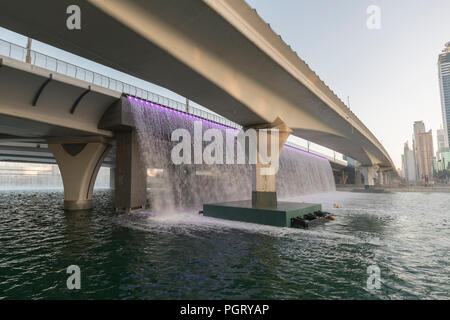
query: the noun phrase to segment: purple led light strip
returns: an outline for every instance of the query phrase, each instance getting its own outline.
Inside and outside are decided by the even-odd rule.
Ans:
[[[148,101],[143,99],[139,99],[130,95],[127,95],[127,99],[138,103],[144,106],[160,109],[163,111],[172,113],[176,115],[185,117],[190,118],[194,120],[199,120],[206,123],[225,129],[230,129],[236,132],[239,132],[239,130],[235,128],[215,122],[181,111],[165,106]],[[329,159],[319,155],[311,153],[296,147],[289,145],[285,145],[284,148],[293,149],[291,150],[299,151],[312,156],[325,160],[329,161]]]
[[[222,124],[209,120],[203,118],[186,112],[170,108],[170,107],[165,106],[155,103],[143,99],[139,99],[130,95],[127,95],[127,99],[138,103],[144,106],[151,107],[158,109],[160,109],[163,111],[172,113],[176,115],[181,116],[195,120],[199,120],[206,123],[225,129],[230,129],[236,132],[240,131],[239,130],[235,128]]]

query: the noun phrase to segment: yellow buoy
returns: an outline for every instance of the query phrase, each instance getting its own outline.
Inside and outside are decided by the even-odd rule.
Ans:
[[[330,218],[331,220],[335,220],[335,216],[330,216]]]

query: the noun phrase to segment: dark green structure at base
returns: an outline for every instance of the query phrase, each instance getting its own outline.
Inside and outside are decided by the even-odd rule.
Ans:
[[[285,202],[279,201],[276,206],[269,206],[265,207],[252,205],[252,200],[244,200],[242,201],[238,201],[215,204],[203,204],[203,215],[216,218],[261,224],[282,227],[291,227],[291,218],[302,217],[304,214],[313,213],[322,209],[320,204]]]

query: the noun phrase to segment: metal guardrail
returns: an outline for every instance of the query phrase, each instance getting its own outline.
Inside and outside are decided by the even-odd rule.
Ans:
[[[191,106],[187,108],[186,104],[174,100],[149,91],[123,82],[98,73],[32,50],[30,52],[31,64],[55,72],[90,83],[94,85],[132,96],[174,109],[180,111],[236,129],[241,129],[241,126],[225,118],[207,111]],[[24,62],[26,62],[27,52],[27,48],[0,39],[0,55]],[[342,158],[342,154],[336,152],[328,148],[320,146],[322,149],[326,150],[330,155],[309,148],[310,142],[305,140],[308,146],[307,148],[294,143],[288,142],[286,144],[303,150],[332,160],[346,163]]]
[[[185,104],[143,89],[137,87],[95,72],[38,52],[31,50],[30,52],[31,64],[55,72],[111,90],[130,95],[177,110],[185,112],[234,128],[240,128],[240,126],[227,119],[192,106],[188,109]],[[26,62],[27,48],[2,40],[0,40],[0,54],[23,62]]]

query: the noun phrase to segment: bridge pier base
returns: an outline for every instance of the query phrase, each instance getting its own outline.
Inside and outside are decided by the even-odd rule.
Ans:
[[[133,115],[133,107],[128,99],[122,97],[107,110],[97,126],[101,129],[113,131],[116,139],[116,162],[114,172],[115,211],[128,212],[134,209],[140,209],[146,207],[147,197],[147,169],[145,164],[141,159]]]
[[[361,167],[361,174],[363,175],[364,179],[364,185],[366,189],[372,188],[374,185],[374,175],[376,171],[377,171],[375,167],[371,166],[363,166],[365,167]]]
[[[116,168],[112,167],[110,169],[110,179],[109,183],[110,185],[110,189],[114,190],[115,188],[115,169]]]
[[[378,174],[378,178],[379,176],[378,181],[379,185],[384,185],[385,181],[384,183],[384,174],[382,169],[379,169]]]
[[[360,185],[362,181],[361,172],[360,170],[355,170],[355,185]]]
[[[389,185],[390,183],[391,185],[391,174],[388,172],[386,172],[385,175],[385,184]]]
[[[277,207],[276,176],[279,166],[279,156],[287,139],[292,132],[280,118],[277,118],[275,122],[271,124],[249,127],[248,129],[256,130],[257,137],[256,156],[256,164],[252,165],[252,205],[258,207]],[[277,150],[272,150],[272,141],[278,141],[278,146]],[[268,162],[264,154],[271,158],[271,163]],[[260,133],[261,130],[266,130],[266,135]],[[260,150],[261,147],[267,148],[267,150]],[[273,156],[272,152],[278,153]],[[261,141],[260,139],[266,139],[265,141]]]
[[[207,216],[224,219],[269,225],[283,227],[290,227],[295,226],[295,221],[307,214],[312,214],[322,209],[321,204],[298,203],[277,201],[276,184],[276,176],[279,166],[279,156],[287,139],[292,131],[287,126],[282,120],[278,118],[275,122],[271,124],[248,127],[247,130],[252,129],[257,131],[256,159],[256,163],[252,165],[252,196],[251,200],[236,201],[214,204],[203,204],[203,214]],[[268,130],[264,133],[260,134],[260,130]],[[275,140],[279,146],[272,144]],[[268,148],[265,150],[260,148]]]
[[[135,129],[127,131],[119,131],[115,132],[116,142],[116,156],[115,179],[115,207],[117,211],[126,212],[136,209],[140,209],[146,207],[147,195],[147,169],[140,157],[138,148],[137,135]]]
[[[64,208],[69,211],[90,209],[93,207],[92,200],[92,195],[95,182],[99,170],[111,146],[103,137],[70,137],[64,138],[48,139],[48,146],[55,158],[61,173],[64,187]]]

